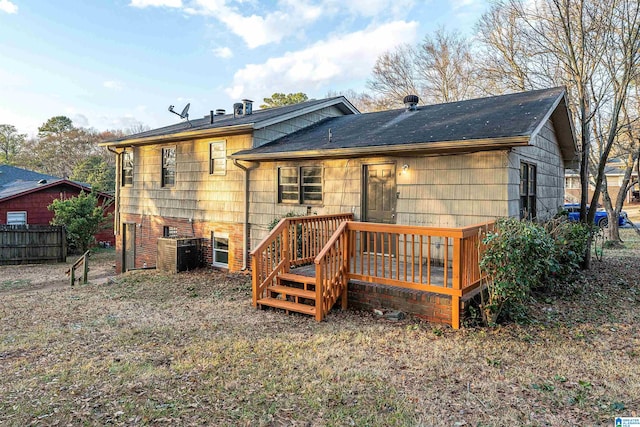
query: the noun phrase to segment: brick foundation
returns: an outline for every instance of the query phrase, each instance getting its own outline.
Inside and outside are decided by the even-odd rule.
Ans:
[[[432,293],[390,286],[351,281],[348,285],[348,306],[356,309],[371,310],[378,308],[399,310],[405,313],[415,315],[429,321],[438,323],[451,324],[451,297]]]
[[[203,265],[212,265],[212,250],[211,233],[228,235],[229,241],[229,271],[238,271],[242,270],[243,234],[243,224],[217,222],[213,221],[195,221],[191,222],[185,218],[177,218],[142,215],[120,214],[121,223],[136,223],[135,246],[135,268],[152,267],[156,266],[157,252],[157,239],[163,236],[165,226],[176,228],[178,237],[190,237],[203,238],[202,251]],[[122,252],[123,224],[120,234],[116,236],[116,272],[121,274],[123,261]]]

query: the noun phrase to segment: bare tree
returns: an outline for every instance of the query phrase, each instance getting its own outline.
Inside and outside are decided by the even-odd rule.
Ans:
[[[393,107],[398,107],[402,106],[403,97],[410,94],[421,94],[415,74],[414,49],[408,45],[403,45],[393,51],[387,52],[380,56],[375,63],[372,73],[372,77],[367,83],[368,88],[376,93]]]
[[[349,100],[361,113],[380,111],[386,110],[394,107],[387,103],[383,97],[375,97],[364,92],[357,92],[351,89],[340,91],[334,91],[330,90],[326,95],[327,98],[339,96],[343,96]]]
[[[415,73],[422,89],[422,95],[428,103],[438,103],[453,102],[474,97],[477,93],[475,73],[475,66],[471,49],[471,44],[457,32],[447,32],[444,28],[440,28],[431,36],[427,35],[416,51],[415,66]]]
[[[483,18],[485,39],[485,46],[489,54],[501,59],[505,70],[512,69],[519,82],[537,87],[544,85],[565,85],[568,91],[571,108],[577,117],[577,130],[580,138],[581,214],[581,220],[592,224],[605,177],[604,169],[619,132],[618,123],[622,107],[626,103],[629,87],[638,68],[640,49],[640,14],[637,0],[539,0],[535,1],[505,0],[494,5],[490,12]],[[602,146],[593,169],[595,188],[588,211],[589,160],[592,145],[594,118],[597,114],[599,118],[598,134],[602,135]],[[517,50],[526,45],[526,57]],[[512,34],[512,37],[500,38],[504,34]],[[585,265],[590,263],[588,253]],[[523,72],[527,73],[527,78],[523,79]]]
[[[470,98],[480,93],[476,85],[475,68],[472,51],[472,43],[456,32],[447,32],[444,28],[440,28],[432,35],[427,35],[422,43],[414,47],[405,45],[382,55],[377,60],[367,85],[377,96],[378,104],[399,108],[405,95],[412,94],[419,95],[422,103],[433,103],[452,102]]]

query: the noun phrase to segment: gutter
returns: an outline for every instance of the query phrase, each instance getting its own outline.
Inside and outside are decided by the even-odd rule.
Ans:
[[[287,151],[267,153],[237,153],[230,156],[233,160],[256,161],[262,160],[266,161],[273,160],[316,158],[333,158],[356,157],[367,155],[397,155],[419,151],[426,154],[456,153],[462,151],[471,152],[475,151],[496,150],[517,146],[527,146],[530,142],[530,136],[521,136],[490,139],[483,139],[419,143],[404,144],[392,146],[387,145],[326,149],[321,149],[298,151]]]
[[[120,204],[120,187],[119,182],[115,181],[114,205],[115,203],[114,210],[115,213],[114,218],[114,236],[119,235],[120,227],[120,214],[119,210]],[[119,173],[121,161],[121,153],[114,150],[109,146],[105,146],[108,151],[116,155],[116,179],[120,175]]]
[[[259,162],[254,164],[254,166],[250,168],[242,165],[238,162],[238,159],[233,159],[234,165],[244,171],[244,176],[243,187],[244,193],[243,216],[244,217],[243,224],[243,260],[242,271],[246,271],[248,267],[248,238],[249,216],[249,172],[259,166]]]
[[[216,128],[210,128],[177,133],[119,140],[100,143],[97,145],[105,147],[123,147],[147,145],[181,141],[186,139],[203,138],[212,136],[240,134],[253,130],[254,123],[222,127]]]

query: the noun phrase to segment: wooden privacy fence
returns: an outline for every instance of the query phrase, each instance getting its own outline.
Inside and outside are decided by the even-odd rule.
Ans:
[[[65,228],[61,226],[25,225],[0,225],[0,265],[55,262],[66,262],[66,257],[67,249]]]

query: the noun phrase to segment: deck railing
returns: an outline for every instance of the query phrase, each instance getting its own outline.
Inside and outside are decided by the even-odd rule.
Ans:
[[[342,222],[353,219],[352,213],[344,213],[332,215],[318,215],[303,217],[292,217],[284,218],[276,225],[262,242],[251,252],[252,258],[252,279],[253,295],[252,299],[253,305],[257,306],[257,300],[267,295],[267,287],[276,283],[276,278],[278,274],[290,271],[290,267],[311,264]]]
[[[316,299],[316,318],[319,322],[331,309],[340,296],[342,299],[342,306],[346,309],[347,299],[347,284],[349,280],[349,243],[347,229],[350,223],[345,220],[339,227],[315,259]]]
[[[492,222],[461,228],[443,228],[408,226],[357,222],[348,222],[341,225],[322,252],[316,258],[316,316],[320,321],[340,295],[346,296],[347,282],[351,279],[424,291],[451,296],[452,327],[459,328],[459,298],[480,287],[482,277],[479,267],[479,258],[482,250],[481,241],[484,234],[494,226]]]

